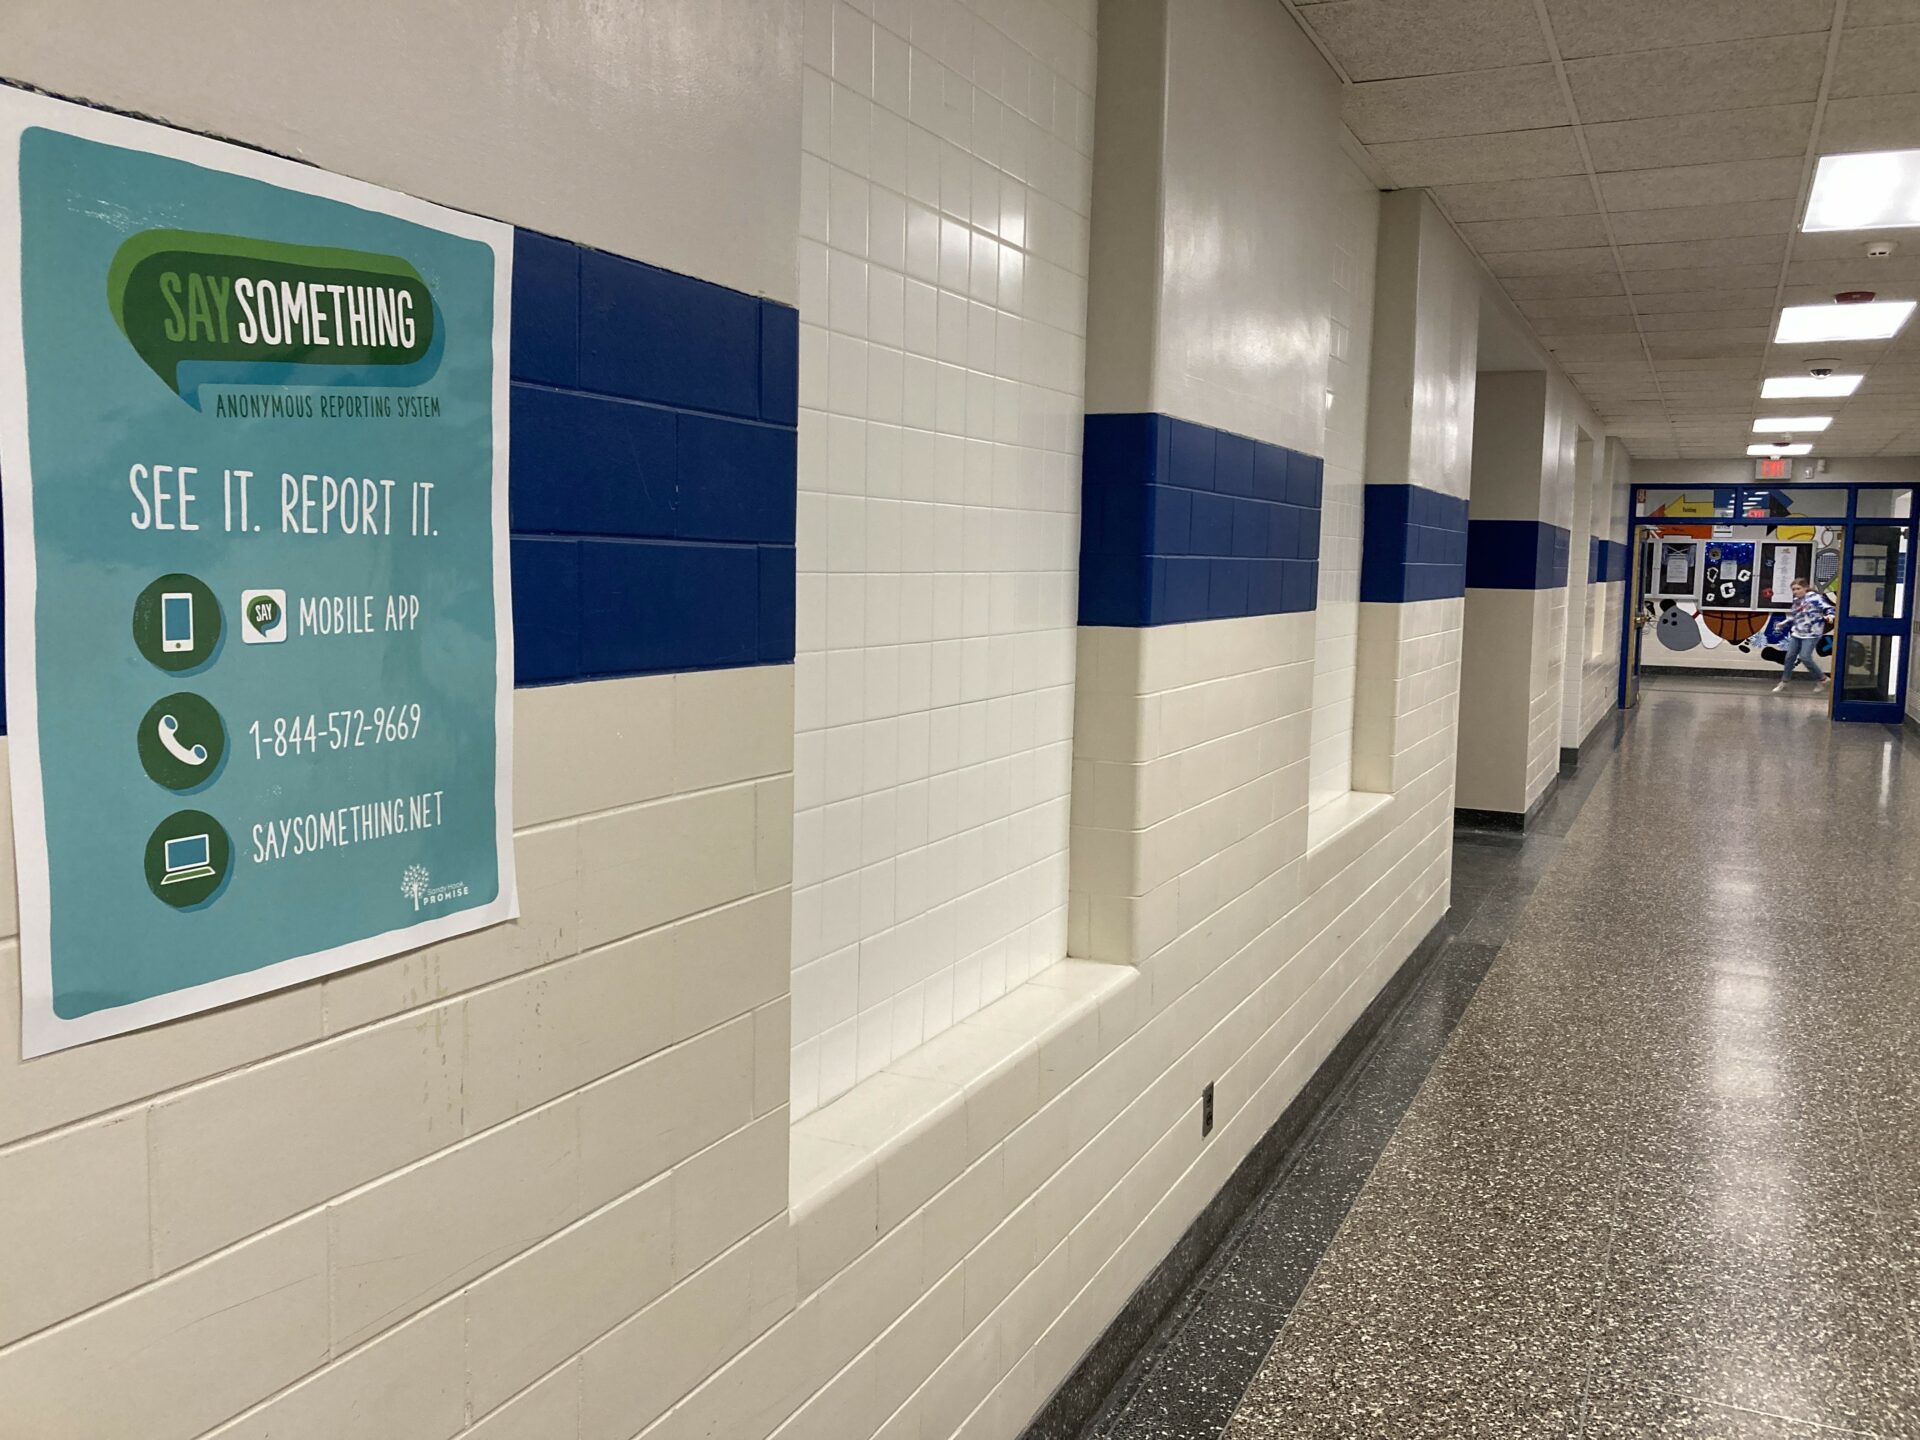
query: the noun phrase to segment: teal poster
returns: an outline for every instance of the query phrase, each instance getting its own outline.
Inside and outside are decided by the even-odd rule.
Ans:
[[[20,892],[24,1055],[42,1054],[257,995],[510,918],[517,913],[510,836],[511,644],[506,527],[509,228],[327,173],[154,125],[0,87],[0,491],[4,492],[6,698]]]

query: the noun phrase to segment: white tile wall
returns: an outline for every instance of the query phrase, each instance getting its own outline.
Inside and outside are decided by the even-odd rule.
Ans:
[[[1566,671],[1567,588],[1563,586],[1532,591],[1531,663],[1526,758],[1525,809],[1541,796],[1558,774]]]
[[[790,789],[787,743],[793,672],[769,667],[517,691],[514,703],[521,919],[239,1006],[24,1063],[19,1060],[17,940],[0,943],[0,1416],[7,1435],[140,1435],[143,1440],[329,1440],[379,1425],[410,1440],[445,1440],[455,1434],[569,1436],[581,1353],[608,1331],[681,1294],[759,1230],[786,1242]],[[762,1257],[760,1291],[777,1306],[780,1266],[777,1252]],[[0,841],[0,892],[12,895],[11,842]],[[753,1315],[744,1287],[737,1313],[718,1307],[738,1334]]]
[[[1331,235],[1330,315],[1325,460],[1318,597],[1316,602],[1312,729],[1309,785],[1310,805],[1330,800],[1352,789],[1352,740],[1359,619],[1359,589],[1375,266],[1380,204],[1378,188],[1344,155],[1337,165],[1327,218]]]
[[[378,0],[338,0],[302,46],[301,84],[285,84],[283,29],[267,10],[226,15],[213,0],[190,0],[171,23],[141,0],[67,0],[52,24],[20,5],[0,5],[0,49],[8,78],[245,142],[366,180],[790,303],[793,298],[792,233],[798,190],[790,139],[798,113],[799,0],[661,0],[589,8],[576,0],[463,0],[456,26],[433,8]],[[426,75],[417,64],[422,54],[435,57]]]
[[[796,705],[792,1102],[804,1115],[1065,954],[1068,815],[1094,48],[1090,7],[935,0],[810,0],[805,12],[799,263],[802,322]]]

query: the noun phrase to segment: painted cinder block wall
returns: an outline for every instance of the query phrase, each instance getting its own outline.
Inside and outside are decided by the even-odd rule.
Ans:
[[[523,911],[520,921],[164,1027],[20,1064],[17,942],[0,944],[0,1433],[38,1437],[558,1437],[637,1433],[795,1299],[787,1204],[794,492],[801,17],[798,3],[673,0],[589,16],[575,4],[488,0],[453,12],[416,5],[339,4],[290,51],[285,16],[192,2],[167,9],[89,0],[0,12],[0,71],[9,79],[263,147],[516,224],[510,513],[515,577],[515,837]],[[0,930],[18,932],[10,878]]]
[[[1569,675],[1570,583],[1586,588],[1592,553],[1586,516],[1575,517],[1581,434],[1596,438],[1595,450],[1604,450],[1604,431],[1580,397],[1542,354],[1539,368],[1481,373],[1478,378],[1471,496],[1457,805],[1462,809],[1522,817],[1546,794],[1560,772],[1560,749],[1573,746],[1564,713],[1570,708],[1585,713],[1588,686],[1584,656],[1577,675]],[[1592,661],[1596,673],[1617,661],[1617,639]],[[1583,629],[1589,619],[1585,594],[1578,615]]]

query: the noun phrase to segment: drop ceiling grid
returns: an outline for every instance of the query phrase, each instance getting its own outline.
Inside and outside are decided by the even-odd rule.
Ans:
[[[1809,351],[1770,345],[1778,305],[1826,300],[1838,289],[1873,289],[1890,298],[1920,296],[1920,237],[1887,262],[1865,260],[1865,235],[1800,235],[1796,228],[1817,156],[1860,149],[1920,148],[1920,6],[1908,0],[1283,0],[1346,84],[1348,125],[1388,184],[1427,187],[1597,411],[1638,456],[1722,456],[1751,439],[1763,375],[1799,372]],[[1833,353],[1868,376],[1854,400],[1836,403],[1821,454],[1903,453],[1920,440],[1920,324],[1889,344],[1831,346]]]

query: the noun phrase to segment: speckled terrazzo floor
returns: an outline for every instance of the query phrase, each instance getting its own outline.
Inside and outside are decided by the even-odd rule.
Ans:
[[[1812,694],[1679,681],[1653,683],[1614,751],[1591,756],[1522,842],[1459,838],[1450,942],[1287,1172],[1254,1207],[1093,1428],[1103,1440],[1311,1440],[1315,1437],[1707,1437],[1718,1440],[1855,1435],[1920,1438],[1920,747],[1888,727],[1831,725]]]

